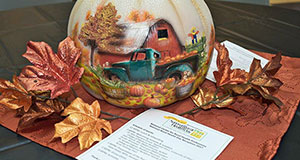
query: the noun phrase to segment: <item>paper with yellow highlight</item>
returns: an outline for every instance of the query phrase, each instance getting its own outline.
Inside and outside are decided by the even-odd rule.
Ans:
[[[155,109],[150,109],[139,115],[127,123],[108,137],[100,142],[76,158],[80,160],[200,160],[209,160],[216,159],[219,155],[233,139],[233,137],[220,132],[175,114]]]

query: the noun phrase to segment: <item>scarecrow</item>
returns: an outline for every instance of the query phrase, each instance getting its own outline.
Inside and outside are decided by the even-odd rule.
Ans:
[[[192,44],[198,43],[197,34],[199,33],[198,29],[196,32],[196,27],[192,27],[191,31],[192,32],[187,35],[190,36],[192,39]]]

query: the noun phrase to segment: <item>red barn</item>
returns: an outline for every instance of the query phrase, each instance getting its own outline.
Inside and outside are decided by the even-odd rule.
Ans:
[[[150,30],[147,38],[144,43],[143,48],[152,48],[162,53],[162,57],[168,56],[173,57],[177,55],[182,53],[182,46],[172,26],[167,21],[163,20],[159,20],[153,24],[150,28]]]
[[[156,19],[158,20],[146,21],[147,22],[134,23],[122,24],[124,27],[124,35],[122,38],[123,43],[116,45],[115,53],[111,53],[103,51],[95,56],[96,63],[104,64],[108,62],[110,64],[122,61],[129,60],[131,56],[131,52],[139,48],[150,48],[154,49],[158,51],[162,54],[162,59],[166,56],[174,57],[177,55],[182,53],[184,46],[180,42],[178,38],[176,33],[171,24],[166,21],[162,19]]]

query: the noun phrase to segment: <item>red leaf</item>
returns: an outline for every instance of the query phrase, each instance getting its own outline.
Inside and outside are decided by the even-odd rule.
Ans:
[[[59,44],[58,52],[56,55],[51,48],[47,43],[43,42],[34,42],[30,41],[27,45],[27,51],[23,56],[29,60],[34,66],[26,66],[23,70],[19,77],[19,79],[24,85],[27,90],[33,90],[46,91],[51,90],[51,98],[55,98],[60,95],[66,92],[70,91],[70,87],[78,82],[82,75],[84,70],[75,66],[76,63],[79,58],[81,53],[79,49],[75,47],[74,42],[68,37]]]

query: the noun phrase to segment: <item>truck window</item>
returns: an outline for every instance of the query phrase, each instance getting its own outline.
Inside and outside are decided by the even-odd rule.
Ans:
[[[154,52],[154,58],[156,59],[160,59],[160,55],[159,54]]]
[[[133,56],[133,61],[135,61],[146,60],[147,58],[145,53],[141,52],[136,52],[134,58]]]

